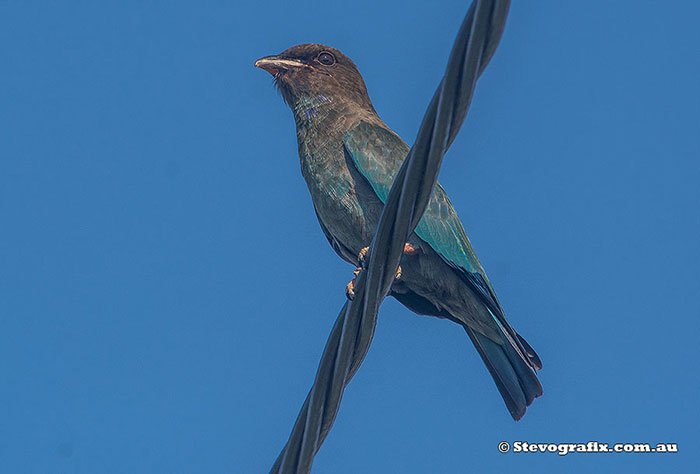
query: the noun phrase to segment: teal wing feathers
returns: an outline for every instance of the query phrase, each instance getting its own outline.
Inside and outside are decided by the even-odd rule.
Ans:
[[[386,128],[365,122],[361,122],[345,134],[344,146],[358,169],[367,180],[381,200],[385,202],[396,175],[409,151],[409,147],[395,134]],[[446,261],[469,272],[484,273],[453,206],[441,185],[438,182],[424,214],[415,230],[416,234],[429,245]]]
[[[495,322],[509,341],[531,360],[533,366],[538,368],[542,365],[536,354],[508,323],[502,308],[488,279],[472,247],[454,208],[442,186],[437,183],[424,213],[414,232],[449,264],[458,270],[463,279],[480,297],[494,318]],[[395,178],[410,149],[397,135],[382,125],[365,122],[361,122],[346,133],[344,140],[345,151],[360,172],[367,180],[381,201],[385,203]]]

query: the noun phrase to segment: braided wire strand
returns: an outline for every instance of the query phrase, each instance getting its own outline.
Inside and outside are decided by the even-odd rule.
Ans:
[[[418,223],[427,205],[436,182],[443,156],[455,138],[466,116],[477,80],[494,54],[503,32],[511,0],[474,0],[463,21],[451,52],[445,74],[427,109],[415,142],[397,175],[388,197],[372,244],[367,271],[361,272],[356,282],[354,299],[345,303],[338,316],[324,349],[314,383],[301,409],[287,443],[271,469],[271,474],[305,474],[310,472],[313,459],[329,432],[337,414],[345,387],[359,368],[368,351],[376,328],[378,309],[389,290],[401,257],[404,244]]]

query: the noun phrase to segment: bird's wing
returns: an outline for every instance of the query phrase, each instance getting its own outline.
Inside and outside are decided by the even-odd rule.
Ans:
[[[461,270],[474,288],[486,301],[488,306],[500,314],[502,312],[494,291],[472,247],[454,208],[442,186],[437,183],[424,213],[414,232],[444,259],[450,265]],[[346,133],[344,141],[345,150],[361,174],[365,177],[380,199],[385,202],[395,178],[409,151],[408,145],[397,135],[381,125],[362,121]]]
[[[475,253],[453,206],[442,186],[437,183],[424,213],[415,230],[416,234],[434,250],[447,263],[458,270],[463,279],[479,296],[490,312],[506,338],[532,361],[533,367],[540,368],[541,364],[535,352],[517,333],[506,320],[505,315],[485,272]],[[367,180],[382,202],[386,201],[395,178],[410,149],[400,137],[384,126],[361,121],[347,132],[344,139],[344,149],[350,160]]]

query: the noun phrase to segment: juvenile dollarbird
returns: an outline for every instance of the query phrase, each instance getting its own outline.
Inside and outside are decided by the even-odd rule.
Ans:
[[[409,151],[409,146],[380,119],[371,102],[362,77],[354,63],[337,49],[319,44],[302,44],[290,48],[278,55],[265,57],[256,61],[255,66],[272,74],[285,102],[290,106],[295,119],[302,174],[308,186],[320,225],[330,244],[340,257],[361,269],[368,244],[372,241],[384,204],[396,175]],[[422,218],[406,244],[390,294],[414,313],[446,318],[459,324],[465,329],[492,376],[513,418],[518,421],[534,399],[542,394],[542,387],[534,371],[541,369],[541,361],[533,349],[509,324],[487,276],[445,191],[438,182]],[[352,281],[348,286],[348,296],[352,296]]]

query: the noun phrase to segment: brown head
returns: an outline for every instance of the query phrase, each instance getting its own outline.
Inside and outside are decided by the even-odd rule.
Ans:
[[[255,61],[255,66],[268,72],[274,76],[275,82],[287,103],[293,108],[301,101],[314,100],[320,97],[335,102],[342,102],[346,105],[357,106],[374,112],[364,81],[356,66],[350,59],[334,48],[319,44],[301,44],[290,48],[278,55],[264,57]]]

